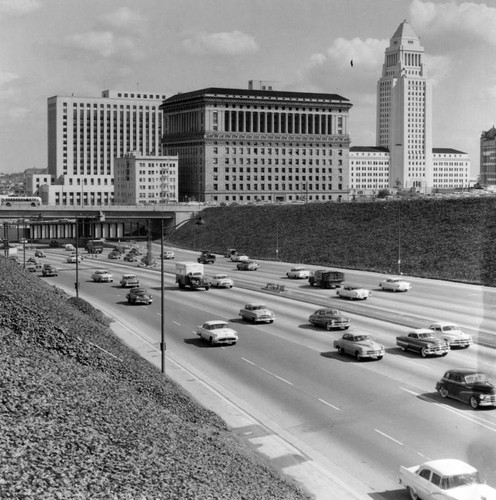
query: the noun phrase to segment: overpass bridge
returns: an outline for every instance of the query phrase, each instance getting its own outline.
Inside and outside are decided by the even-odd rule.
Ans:
[[[96,239],[102,238],[109,239],[123,239],[140,236],[159,238],[163,227],[164,234],[168,234],[179,225],[197,217],[205,205],[198,203],[181,203],[162,205],[139,205],[135,206],[123,205],[74,207],[70,206],[52,206],[0,207],[0,221],[3,225],[3,239],[7,241],[19,241],[24,238],[41,242],[55,239],[71,242],[77,237]]]

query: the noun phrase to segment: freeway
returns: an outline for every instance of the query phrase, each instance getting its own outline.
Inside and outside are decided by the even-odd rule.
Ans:
[[[310,288],[305,281],[284,279],[290,264],[279,262],[263,262],[257,272],[237,271],[234,264],[219,256],[216,264],[206,267],[208,272],[225,271],[235,279],[235,287],[230,290],[191,291],[178,289],[173,277],[174,261],[165,262],[166,339],[168,356],[191,366],[222,389],[223,393],[260,417],[270,429],[279,429],[312,452],[324,467],[330,464],[351,481],[358,491],[368,492],[368,498],[393,500],[406,497],[396,480],[399,465],[413,465],[432,458],[458,457],[477,467],[492,486],[496,486],[496,410],[474,410],[453,400],[444,400],[434,391],[435,384],[446,369],[456,367],[478,367],[495,377],[494,350],[478,343],[466,350],[451,351],[445,358],[425,358],[397,349],[395,337],[406,332],[410,326],[428,326],[431,320],[452,319],[486,345],[491,343],[491,325],[495,324],[495,291],[483,287],[409,278],[414,287],[408,293],[381,292],[377,286],[382,277],[372,273],[345,271],[348,280],[374,290],[372,297],[364,302],[348,302],[335,296],[335,291]],[[155,301],[152,306],[129,306],[125,300],[126,291],[118,286],[119,275],[130,270],[130,265],[101,256],[96,259],[85,259],[79,267],[82,296],[144,335],[156,346],[160,340],[160,269],[133,268],[142,282],[154,295]],[[387,348],[383,361],[361,362],[336,354],[331,343],[343,333],[320,330],[308,324],[308,315],[322,305],[332,305],[346,312],[353,322],[350,331],[370,333]],[[212,348],[202,343],[195,334],[196,325],[208,319],[228,319],[241,338],[236,346]],[[238,315],[240,306],[251,301],[263,301],[277,314],[275,323],[253,325],[242,322]],[[58,278],[47,278],[48,282],[73,289],[75,264],[64,263],[66,255],[62,250],[50,250],[48,260],[59,264],[60,272]],[[90,274],[97,268],[109,268],[117,279],[111,284],[91,283]],[[284,284],[284,293],[263,293],[266,283]],[[176,260],[192,260],[197,254],[176,249]]]

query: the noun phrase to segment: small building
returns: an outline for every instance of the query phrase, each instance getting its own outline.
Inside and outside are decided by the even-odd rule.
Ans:
[[[376,196],[380,190],[389,188],[389,167],[390,157],[388,149],[384,147],[364,146],[351,146],[349,156],[349,183],[350,195],[359,196]]]
[[[153,204],[161,204],[178,201],[178,156],[146,156],[135,152],[127,154],[123,157],[115,159],[114,178],[114,203],[118,205]]]
[[[432,152],[433,170],[433,189],[457,189],[468,188],[471,186],[470,179],[470,160],[467,153],[455,149],[447,148],[433,148]]]

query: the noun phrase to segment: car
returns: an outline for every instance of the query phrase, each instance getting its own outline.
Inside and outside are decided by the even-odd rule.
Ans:
[[[247,304],[240,310],[239,314],[243,320],[250,321],[254,323],[259,322],[265,322],[272,323],[275,319],[275,314],[271,310],[267,309],[267,305],[260,303],[254,303],[250,304]]]
[[[201,326],[197,326],[197,334],[202,339],[206,341],[211,345],[228,344],[235,345],[238,340],[238,333],[230,327],[228,322],[221,320],[212,320],[204,322]]]
[[[50,264],[45,264],[42,269],[42,275],[45,276],[58,276],[58,269],[54,266]]]
[[[139,255],[143,255],[143,253],[140,248],[135,247],[133,248],[131,248],[128,253],[131,254]]]
[[[26,270],[30,272],[36,272],[38,269],[35,264],[32,263],[26,266]]]
[[[66,244],[65,246],[64,244],[64,247],[66,251],[70,251],[72,252],[76,250],[74,246],[75,245],[70,244]]]
[[[35,253],[35,257],[40,258],[46,258],[46,254],[41,250],[36,250]]]
[[[230,258],[235,254],[237,253],[236,249],[232,248],[228,248],[224,254],[224,255],[226,258]]]
[[[365,300],[371,296],[371,291],[367,289],[357,286],[349,284],[343,284],[340,289],[337,290],[337,295],[342,298],[347,298],[351,300]]]
[[[130,288],[139,287],[140,285],[139,279],[133,274],[124,274],[121,279],[120,282],[121,287],[126,288]]]
[[[121,255],[121,253],[119,251],[113,250],[108,254],[108,258],[113,260],[120,259]]]
[[[174,251],[170,250],[164,250],[164,251],[161,255],[162,258],[166,260],[170,260],[175,258],[175,254]]]
[[[234,262],[239,262],[244,261],[249,259],[249,257],[248,256],[244,254],[239,254],[235,253],[231,255],[231,261]]]
[[[100,269],[101,270],[97,270],[92,274],[91,279],[95,282],[113,282],[113,276],[108,270]]]
[[[428,355],[445,356],[448,354],[449,346],[445,341],[436,336],[432,330],[424,328],[419,328],[411,331],[406,335],[396,337],[396,343],[403,351],[410,350],[420,353],[422,357],[427,357]]]
[[[60,246],[58,242],[59,241],[53,240],[52,239],[49,243],[49,247],[52,248],[58,248]]]
[[[389,277],[391,278],[387,278],[379,283],[379,287],[383,290],[389,290],[394,292],[398,292],[403,291],[405,292],[411,289],[411,283],[406,281],[400,278]]]
[[[296,266],[292,268],[286,274],[288,278],[293,279],[308,279],[310,276],[310,271],[308,270],[303,266]]]
[[[144,304],[149,305],[153,303],[153,297],[149,294],[145,288],[136,287],[138,288],[132,288],[129,292],[126,297],[129,304]]]
[[[411,499],[461,500],[466,499],[496,500],[496,490],[481,481],[478,470],[472,466],[458,459],[438,459],[428,461],[420,465],[410,467],[400,466],[399,477],[399,483],[405,487]]]
[[[431,330],[440,338],[444,340],[449,344],[450,348],[460,347],[463,348],[468,348],[473,342],[472,337],[460,330],[458,326],[454,324],[449,322],[440,321],[430,325],[429,328]]]
[[[218,288],[222,287],[227,288],[232,288],[233,286],[233,280],[225,274],[216,274],[210,277],[210,281],[211,287],[216,287]]]
[[[436,384],[436,389],[443,398],[454,398],[470,405],[474,410],[480,406],[496,406],[496,387],[490,380],[487,374],[478,370],[465,368],[463,369],[451,369],[445,372],[443,376]]]
[[[137,256],[137,255],[129,253],[123,258],[124,261],[129,262],[136,262],[139,260]]]
[[[197,260],[198,263],[207,264],[214,264],[216,260],[216,255],[207,250],[203,250]]]
[[[38,261],[37,261],[35,257],[31,257],[27,259],[27,263],[32,263],[37,264]]]
[[[68,263],[71,263],[82,262],[83,258],[81,255],[71,254],[66,259]]]
[[[376,342],[371,335],[365,334],[361,334],[345,333],[342,338],[334,341],[334,346],[341,355],[348,354],[353,356],[360,361],[367,358],[374,358],[380,360],[384,357],[385,350],[384,346]]]
[[[328,308],[322,308],[324,309],[319,309],[309,316],[309,323],[315,326],[325,327],[328,331],[334,329],[334,328],[338,329],[345,330],[349,328],[351,323],[349,318],[342,315],[341,311],[336,309]]]
[[[238,262],[237,267],[238,270],[249,270],[254,271],[258,269],[259,268],[259,264],[255,261],[251,260],[246,260]]]

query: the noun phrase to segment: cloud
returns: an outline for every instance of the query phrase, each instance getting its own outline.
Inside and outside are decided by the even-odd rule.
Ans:
[[[37,10],[41,8],[41,4],[39,0],[0,0],[0,16],[4,14],[7,15],[23,15],[28,14]]]
[[[105,14],[100,17],[100,20],[104,26],[108,26],[119,29],[126,30],[126,31],[130,30],[136,33],[143,33],[146,22],[146,19],[137,11],[132,10],[127,7],[122,7],[114,12]]]
[[[10,72],[0,72],[0,87],[6,84],[8,84],[20,78],[18,75]]]
[[[418,31],[426,33],[426,36],[445,40],[444,49],[457,50],[461,44],[465,44],[469,41],[475,43],[496,47],[496,8],[470,2],[460,3],[453,1],[443,3],[435,2],[427,2],[420,0],[413,0],[410,6],[411,24],[415,26]]]
[[[116,36],[112,31],[97,31],[93,30],[87,32],[74,34],[67,38],[67,44],[71,47],[87,52],[92,53],[104,58],[109,58],[117,55],[124,54],[125,56],[137,59],[142,57],[143,55],[132,38]]]
[[[230,55],[237,55],[253,53],[259,50],[258,44],[252,36],[238,31],[231,32],[223,32],[207,34],[205,33],[199,33],[196,37],[185,40],[183,44],[187,51],[197,55],[217,54]]]

